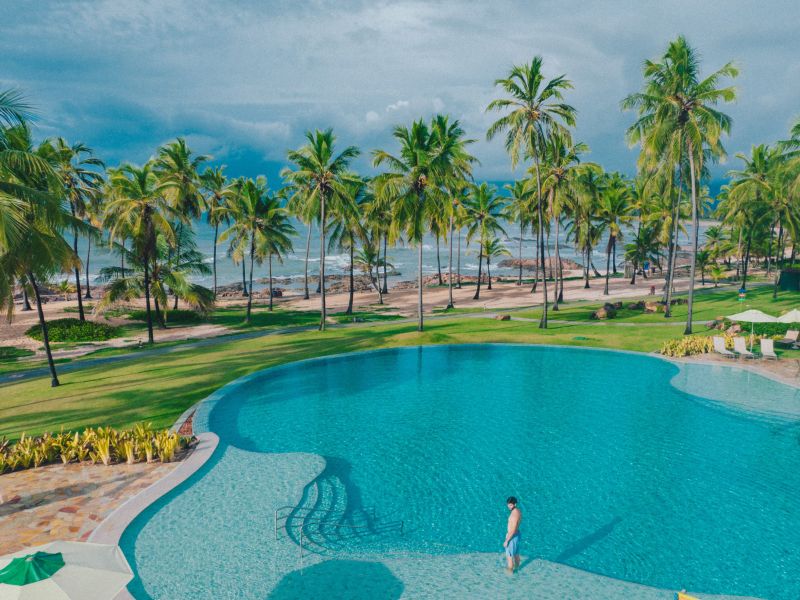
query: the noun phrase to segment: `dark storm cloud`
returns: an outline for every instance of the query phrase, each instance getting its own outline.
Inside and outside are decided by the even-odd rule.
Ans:
[[[619,99],[640,87],[642,60],[656,57],[673,37],[683,33],[700,51],[706,73],[732,59],[741,67],[738,103],[725,109],[735,118],[733,134],[727,145],[731,154],[784,135],[792,119],[800,115],[800,48],[795,31],[800,11],[795,2],[644,2],[336,2],[234,2],[77,1],[23,3],[0,0],[3,23],[0,39],[0,87],[19,86],[40,108],[39,134],[84,140],[110,160],[145,160],[157,145],[177,135],[186,135],[198,151],[209,152],[241,173],[276,172],[287,149],[301,142],[304,129],[333,126],[343,144],[358,144],[366,151],[358,166],[368,168],[368,150],[377,146],[392,149],[391,126],[442,110],[461,120],[470,135],[480,140],[473,148],[483,163],[477,175],[494,179],[511,177],[501,142],[485,143],[484,134],[493,117],[482,112],[495,93],[492,82],[511,66],[541,53],[549,75],[566,73],[576,86],[567,99],[579,109],[577,136],[592,146],[592,160],[631,174],[636,154],[624,144],[624,131],[634,115],[619,112]]]

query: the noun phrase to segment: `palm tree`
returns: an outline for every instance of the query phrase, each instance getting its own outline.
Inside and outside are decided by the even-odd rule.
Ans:
[[[291,184],[308,186],[308,202],[319,202],[320,210],[320,276],[321,312],[320,331],[324,331],[327,314],[325,291],[326,204],[327,202],[345,194],[344,184],[349,178],[347,171],[350,161],[359,155],[360,151],[354,146],[350,146],[337,155],[334,150],[336,138],[330,128],[324,131],[306,132],[307,143],[299,149],[288,153],[288,159],[294,164],[294,168],[284,169],[283,177]]]
[[[423,331],[423,278],[422,273],[423,239],[426,228],[431,221],[432,207],[428,199],[442,194],[441,187],[446,184],[454,166],[464,160],[463,145],[452,141],[461,135],[448,136],[445,140],[438,132],[437,117],[432,130],[423,120],[415,121],[410,128],[399,126],[394,128],[393,135],[400,144],[400,153],[396,156],[382,150],[374,150],[373,155],[373,165],[377,167],[386,164],[390,170],[375,177],[376,194],[380,196],[385,194],[393,199],[393,226],[397,230],[403,229],[409,241],[418,247],[418,330]]]
[[[648,262],[656,263],[658,256],[657,230],[655,226],[649,225],[643,225],[635,230],[633,240],[624,246],[625,254],[625,260],[631,264],[633,273],[630,284],[635,286],[637,272],[638,268]],[[647,278],[646,272],[643,268],[643,276]]]
[[[696,257],[697,264],[700,269],[701,277],[701,286],[705,286],[705,272],[709,265],[712,261],[710,251],[705,248],[698,250]]]
[[[646,61],[644,71],[646,82],[643,92],[628,96],[623,102],[623,108],[638,108],[640,119],[628,130],[631,143],[642,142],[643,156],[663,160],[680,169],[685,157],[688,161],[692,212],[692,253],[685,334],[692,333],[693,302],[699,227],[699,209],[696,178],[703,169],[706,156],[724,156],[724,150],[720,142],[721,135],[730,132],[732,120],[714,107],[721,102],[732,102],[735,98],[734,87],[719,87],[720,80],[727,77],[735,78],[739,72],[730,62],[704,79],[700,75],[699,57],[684,37],[680,36],[669,45],[660,62]]]
[[[518,258],[519,264],[517,285],[521,287],[523,274],[523,239],[525,233],[535,220],[535,203],[533,200],[535,196],[535,191],[530,185],[530,180],[524,179],[513,181],[513,183],[504,186],[510,197],[510,201],[507,207],[506,216],[507,220],[519,223],[520,230],[518,252]]]
[[[533,159],[537,188],[537,206],[539,221],[539,249],[543,281],[543,311],[540,328],[547,328],[547,287],[545,271],[544,229],[544,212],[540,168],[540,157],[545,140],[554,133],[564,131],[564,126],[573,126],[575,122],[575,108],[562,102],[564,90],[572,88],[572,84],[562,75],[546,82],[542,70],[542,58],[536,55],[529,65],[514,66],[506,78],[496,80],[495,85],[500,85],[508,97],[494,100],[487,106],[487,111],[509,111],[493,123],[487,132],[487,139],[491,140],[498,133],[506,131],[506,149],[510,155],[512,168],[516,166],[522,152]]]
[[[148,344],[154,343],[151,303],[151,276],[158,250],[156,244],[159,238],[172,247],[175,242],[175,232],[170,221],[177,216],[175,208],[164,197],[153,164],[147,163],[142,167],[126,164],[116,169],[109,169],[111,195],[106,209],[110,217],[111,226],[109,232],[111,239],[132,239],[132,251],[141,265],[143,276],[143,288],[147,318]]]
[[[214,227],[213,259],[213,292],[216,299],[217,293],[217,250],[219,235],[219,229],[225,217],[225,193],[229,184],[224,172],[224,167],[207,167],[200,177],[201,187],[207,195],[203,203],[207,209],[207,217],[209,224]]]
[[[155,164],[155,169],[159,177],[161,191],[172,205],[178,218],[176,229],[179,235],[185,226],[190,226],[190,220],[199,218],[204,208],[205,199],[202,192],[202,183],[199,173],[200,166],[210,158],[204,155],[193,155],[184,138],[177,138],[176,140],[159,148]],[[180,254],[180,243],[181,235],[177,239],[176,251]],[[173,308],[177,308],[179,295],[175,294]]]
[[[349,253],[349,295],[348,306],[344,314],[350,315],[353,313],[354,295],[355,290],[354,279],[354,257],[358,241],[365,238],[367,234],[362,220],[364,205],[370,202],[368,182],[353,174],[349,174],[345,186],[345,195],[340,198],[343,200],[332,205],[331,216],[333,227],[329,235],[331,247],[337,246]]]
[[[238,182],[228,193],[234,198],[230,209],[231,226],[220,235],[220,242],[231,238],[237,246],[237,254],[241,255],[243,261],[245,256],[249,256],[250,263],[249,280],[249,292],[246,312],[245,323],[249,325],[251,318],[253,291],[253,281],[254,265],[257,260],[260,265],[265,255],[261,250],[267,248],[266,231],[266,219],[270,210],[274,210],[276,205],[271,197],[265,176],[259,176],[256,180],[248,179]]]
[[[568,239],[572,240],[576,249],[580,251],[584,265],[584,290],[589,288],[589,272],[592,261],[592,251],[597,242],[600,232],[597,221],[597,214],[603,182],[603,171],[598,165],[586,164],[575,171],[567,202],[567,211],[569,216]]]
[[[487,274],[488,282],[487,289],[492,290],[491,269],[491,262],[492,258],[498,258],[502,256],[510,256],[510,252],[508,250],[498,237],[494,237],[485,241],[483,245],[483,255],[486,256]]]
[[[304,267],[304,299],[309,299],[309,265],[312,230],[314,221],[319,220],[319,200],[318,196],[311,194],[308,182],[301,181],[297,178],[285,188],[289,197],[288,209],[292,215],[306,226],[306,241]]]
[[[93,156],[93,150],[84,144],[79,142],[70,145],[64,138],[58,138],[54,140],[47,140],[43,145],[44,151],[51,155],[57,173],[64,187],[73,219],[77,223],[81,220],[87,220],[89,207],[100,193],[102,182],[102,175],[94,169],[102,169],[106,166],[101,160]],[[75,283],[78,305],[79,321],[85,321],[85,316],[82,298],[80,278],[80,261],[78,260],[74,269]],[[78,257],[78,227],[73,227],[73,252]]]
[[[478,300],[480,296],[482,272],[482,261],[485,250],[489,241],[495,237],[497,233],[506,233],[500,224],[504,214],[505,202],[503,198],[496,193],[496,189],[484,182],[479,185],[473,185],[465,207],[471,221],[468,226],[467,241],[477,238],[479,249],[479,264],[477,286],[473,300]],[[491,289],[491,280],[489,280],[489,289]]]
[[[598,216],[600,224],[608,233],[608,241],[606,251],[606,266],[604,295],[609,295],[609,279],[611,271],[611,262],[612,252],[615,247],[617,238],[622,238],[622,227],[630,222],[631,206],[629,201],[630,189],[627,183],[621,174],[616,173],[606,176],[600,197],[600,203],[598,207]]]
[[[33,149],[29,126],[23,121],[11,127],[1,127],[0,142],[0,308],[7,310],[9,320],[14,310],[13,290],[16,282],[21,281],[33,291],[36,302],[43,343],[51,376],[51,386],[58,386],[59,382],[51,350],[47,325],[42,306],[39,282],[48,280],[57,273],[68,272],[76,266],[77,258],[62,235],[65,231],[77,225],[67,209],[62,185],[45,149],[40,153]],[[7,122],[14,119],[21,120],[23,116],[14,105],[18,98],[13,95],[0,94],[0,118]]]
[[[725,270],[722,265],[717,263],[713,263],[710,270],[710,274],[714,283],[714,288],[718,287],[719,281],[723,278],[725,274]]]
[[[263,220],[263,228],[264,244],[257,250],[260,255],[266,255],[268,262],[269,301],[268,310],[273,311],[273,279],[272,270],[273,258],[282,263],[285,256],[293,251],[292,237],[297,233],[290,221],[289,211],[281,205],[281,200],[278,195],[269,195],[267,199],[266,208]]]

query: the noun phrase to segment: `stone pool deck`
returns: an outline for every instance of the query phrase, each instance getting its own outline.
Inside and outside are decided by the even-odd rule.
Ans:
[[[0,475],[0,555],[58,540],[85,541],[105,518],[126,501],[172,472],[181,463],[119,464],[110,466],[86,464],[52,465]]]

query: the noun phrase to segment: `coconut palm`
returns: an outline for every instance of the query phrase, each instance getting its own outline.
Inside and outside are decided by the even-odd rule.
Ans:
[[[493,237],[484,242],[483,247],[483,254],[486,258],[488,284],[486,289],[490,290],[492,289],[491,268],[491,260],[494,258],[499,258],[503,256],[510,256],[511,254],[499,238]]]
[[[304,299],[309,299],[309,265],[312,231],[314,222],[319,220],[319,195],[313,195],[308,182],[296,179],[287,185],[285,189],[289,199],[288,211],[306,227],[306,240],[304,266]]]
[[[353,313],[354,294],[355,290],[354,279],[354,272],[355,266],[354,257],[359,240],[364,239],[367,235],[363,219],[364,206],[371,202],[370,189],[367,181],[360,178],[354,174],[349,174],[344,186],[345,193],[342,197],[342,201],[334,203],[331,208],[331,215],[332,227],[329,235],[330,243],[329,248],[337,247],[349,253],[349,293],[348,306],[344,314],[350,315]]]
[[[101,173],[96,169],[103,169],[105,165],[101,160],[93,156],[93,150],[81,142],[70,144],[63,138],[59,137],[54,140],[48,140],[42,146],[43,151],[49,154],[64,188],[74,221],[87,220],[88,208],[96,197],[99,196],[103,179]],[[79,317],[79,321],[85,321],[80,278],[80,261],[76,261],[74,272]],[[78,257],[78,229],[76,226],[73,230],[73,251]]]
[[[282,206],[282,194],[277,195],[268,195],[263,220],[263,243],[256,251],[261,257],[266,256],[268,263],[268,285],[269,299],[268,310],[273,311],[273,276],[272,271],[273,259],[277,260],[282,263],[285,256],[293,251],[292,237],[297,233],[290,221],[290,215],[287,209]]]
[[[628,224],[631,219],[630,188],[621,174],[614,173],[606,176],[600,196],[600,202],[597,208],[598,220],[604,230],[608,232],[608,240],[606,250],[606,266],[604,295],[609,295],[609,280],[611,272],[611,265],[612,253],[618,239],[622,239],[623,226]]]
[[[282,175],[290,184],[307,186],[309,203],[319,203],[320,242],[320,273],[321,317],[319,329],[324,332],[327,313],[325,290],[325,266],[327,203],[345,195],[344,183],[350,178],[347,171],[350,161],[359,155],[360,151],[354,146],[347,147],[339,154],[334,153],[336,138],[330,128],[324,131],[306,132],[307,143],[297,150],[288,152],[288,159],[295,165],[283,171]]]
[[[215,299],[217,295],[217,250],[220,225],[224,222],[225,214],[225,192],[229,184],[224,172],[224,167],[207,167],[200,176],[201,187],[205,194],[203,203],[207,210],[207,220],[214,228],[213,256],[212,260],[213,282],[213,292]]]
[[[542,72],[542,58],[536,55],[530,63],[513,67],[506,78],[496,80],[495,85],[501,87],[508,97],[491,101],[485,110],[506,112],[506,114],[493,123],[487,132],[488,141],[501,132],[506,132],[505,147],[511,158],[512,168],[516,166],[522,153],[533,159],[537,192],[537,201],[539,236],[539,249],[543,281],[543,310],[540,327],[547,328],[547,287],[545,269],[544,236],[544,212],[540,168],[540,160],[545,140],[555,133],[564,132],[565,126],[573,126],[575,122],[575,108],[563,102],[563,91],[572,88],[572,84],[563,75],[547,81]]]
[[[109,169],[110,195],[106,209],[110,224],[109,235],[111,239],[130,239],[132,243],[131,251],[141,265],[142,273],[142,290],[145,297],[148,337],[148,344],[154,343],[151,301],[151,281],[152,269],[157,257],[158,249],[156,245],[159,239],[173,248],[175,244],[175,233],[171,221],[177,218],[176,209],[164,196],[153,163],[147,163],[141,167],[126,164],[116,169]]]
[[[523,240],[525,232],[530,228],[533,229],[533,224],[535,221],[535,191],[530,184],[530,180],[524,179],[514,181],[513,184],[504,184],[504,189],[506,189],[510,198],[506,212],[506,219],[519,224],[520,232],[518,243],[518,259],[519,263],[517,285],[522,285],[523,267]]]
[[[714,107],[721,102],[732,102],[736,95],[733,87],[719,87],[723,78],[736,78],[738,71],[731,62],[705,78],[700,75],[700,63],[696,52],[682,35],[670,44],[659,62],[647,61],[643,69],[646,82],[643,92],[628,96],[623,102],[623,108],[636,108],[640,114],[638,120],[629,130],[629,140],[633,143],[641,142],[644,158],[664,160],[680,169],[684,159],[688,160],[691,201],[692,229],[692,253],[685,334],[692,333],[693,295],[698,247],[699,215],[697,177],[702,170],[707,156],[722,156],[725,152],[719,140],[723,134],[731,132],[731,118]]]
[[[230,217],[231,226],[220,234],[220,241],[231,239],[236,248],[236,252],[244,261],[244,256],[249,256],[250,267],[249,272],[249,291],[245,320],[246,325],[250,323],[252,310],[254,266],[257,260],[260,265],[265,255],[260,250],[266,247],[266,218],[269,212],[275,205],[270,193],[265,176],[259,176],[256,180],[248,179],[239,180],[227,193],[231,196],[232,202],[228,209]]]
[[[477,285],[473,300],[480,299],[482,272],[482,262],[485,250],[489,241],[499,233],[506,234],[500,223],[504,214],[505,200],[496,193],[496,188],[484,182],[479,185],[472,185],[466,205],[466,210],[470,220],[467,233],[467,242],[477,239],[479,250],[479,264]],[[491,289],[491,279],[487,288]]]
[[[71,215],[64,198],[64,190],[53,165],[49,162],[47,148],[40,152],[34,151],[29,126],[24,122],[14,126],[3,128],[0,137],[0,309],[6,309],[10,321],[14,310],[13,288],[18,281],[31,288],[35,297],[43,343],[51,376],[51,386],[58,386],[59,382],[52,355],[40,291],[40,282],[49,280],[56,274],[70,271],[77,264],[77,257],[63,237],[63,232],[80,225]],[[0,95],[0,105],[6,104],[5,113],[0,107],[0,118],[16,118],[13,106],[14,97]]]

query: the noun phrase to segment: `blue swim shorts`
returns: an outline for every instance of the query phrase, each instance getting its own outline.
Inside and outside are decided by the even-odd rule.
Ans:
[[[505,549],[507,556],[516,556],[520,554],[519,549],[520,537],[520,533],[518,532],[509,540]]]

